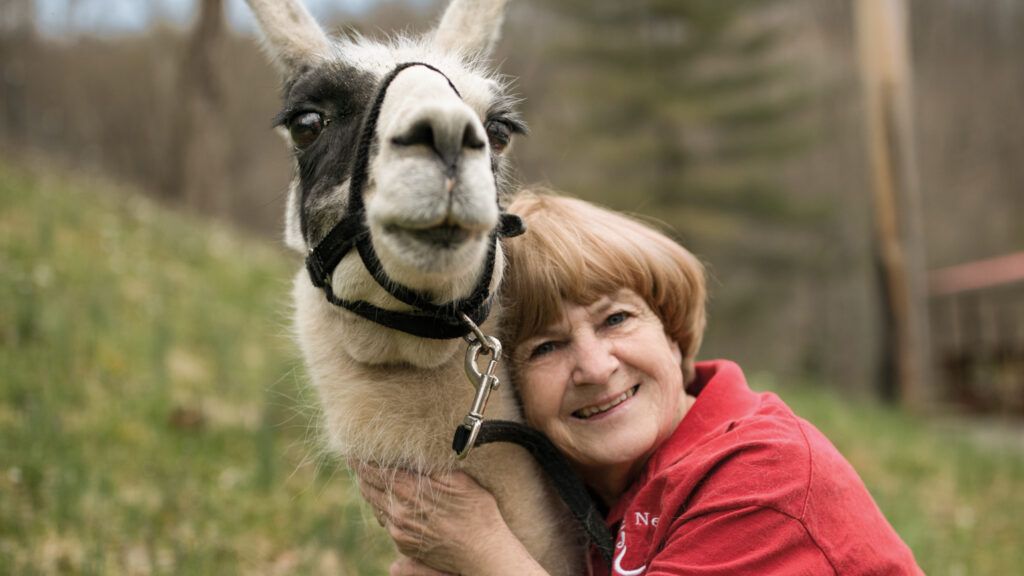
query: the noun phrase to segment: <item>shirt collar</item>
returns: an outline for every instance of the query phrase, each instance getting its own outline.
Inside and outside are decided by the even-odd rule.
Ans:
[[[649,474],[654,473],[683,458],[699,444],[702,438],[725,429],[730,423],[754,412],[760,404],[760,400],[750,389],[741,369],[736,363],[726,360],[714,360],[695,363],[696,378],[687,387],[687,392],[698,397],[674,432],[651,456],[637,480],[629,487],[610,512],[608,520],[614,522],[620,520],[635,491],[647,483]]]

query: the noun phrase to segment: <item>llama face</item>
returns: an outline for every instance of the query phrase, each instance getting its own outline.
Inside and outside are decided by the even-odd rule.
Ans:
[[[251,0],[273,54],[281,62],[285,77],[284,104],[278,120],[294,150],[298,172],[289,197],[286,238],[290,246],[303,251],[316,244],[345,214],[363,124],[385,77],[401,63],[419,62],[431,65],[403,68],[386,87],[369,151],[368,178],[362,197],[373,245],[388,276],[400,283],[437,293],[438,299],[461,297],[474,286],[499,217],[498,198],[504,187],[502,154],[514,133],[524,130],[500,78],[486,73],[480,65],[497,33],[503,2],[453,2],[435,34],[420,40],[400,39],[387,47],[362,38],[327,41],[298,3],[273,3],[261,17],[259,10],[269,0]],[[335,271],[333,286],[338,295],[353,297],[360,291],[357,254],[349,254]],[[278,38],[297,38],[297,44]]]

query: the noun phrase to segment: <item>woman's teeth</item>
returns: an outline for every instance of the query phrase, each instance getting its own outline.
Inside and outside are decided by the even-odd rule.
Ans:
[[[586,419],[598,414],[605,412],[634,396],[638,386],[635,386],[609,402],[601,405],[584,408],[574,412],[574,416],[584,419]]]

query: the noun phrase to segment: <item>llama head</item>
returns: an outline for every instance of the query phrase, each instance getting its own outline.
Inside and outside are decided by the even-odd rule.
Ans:
[[[297,171],[291,186],[286,217],[286,244],[303,252],[316,245],[349,210],[349,193],[360,143],[366,145],[365,183],[359,196],[374,249],[387,276],[398,283],[431,293],[441,302],[465,296],[475,285],[499,220],[499,199],[507,187],[502,156],[513,134],[524,130],[501,77],[487,72],[483,64],[496,42],[506,0],[453,0],[435,30],[423,38],[398,38],[385,45],[358,36],[330,40],[298,0],[248,0],[264,34],[266,49],[284,76],[283,107],[278,122],[295,152]],[[333,272],[333,289],[342,297],[372,299],[374,289],[355,253],[349,253]],[[383,89],[376,121],[368,141],[360,138],[369,113]],[[391,76],[398,65],[411,61],[429,66],[410,66]]]

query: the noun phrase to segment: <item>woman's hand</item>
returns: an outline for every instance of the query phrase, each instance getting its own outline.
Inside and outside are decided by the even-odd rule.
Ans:
[[[416,560],[426,559],[434,569],[457,574],[494,574],[507,570],[510,566],[496,566],[496,562],[513,554],[526,552],[504,522],[493,496],[466,474],[459,472],[434,477],[397,469],[378,468],[372,465],[349,462],[359,478],[359,486],[363,496],[374,509],[378,519],[386,528],[401,554]],[[436,574],[422,571],[422,565],[399,560],[392,567],[392,574]]]
[[[415,560],[405,556],[402,556],[390,565],[389,572],[389,576],[453,576],[449,573],[437,571]]]

